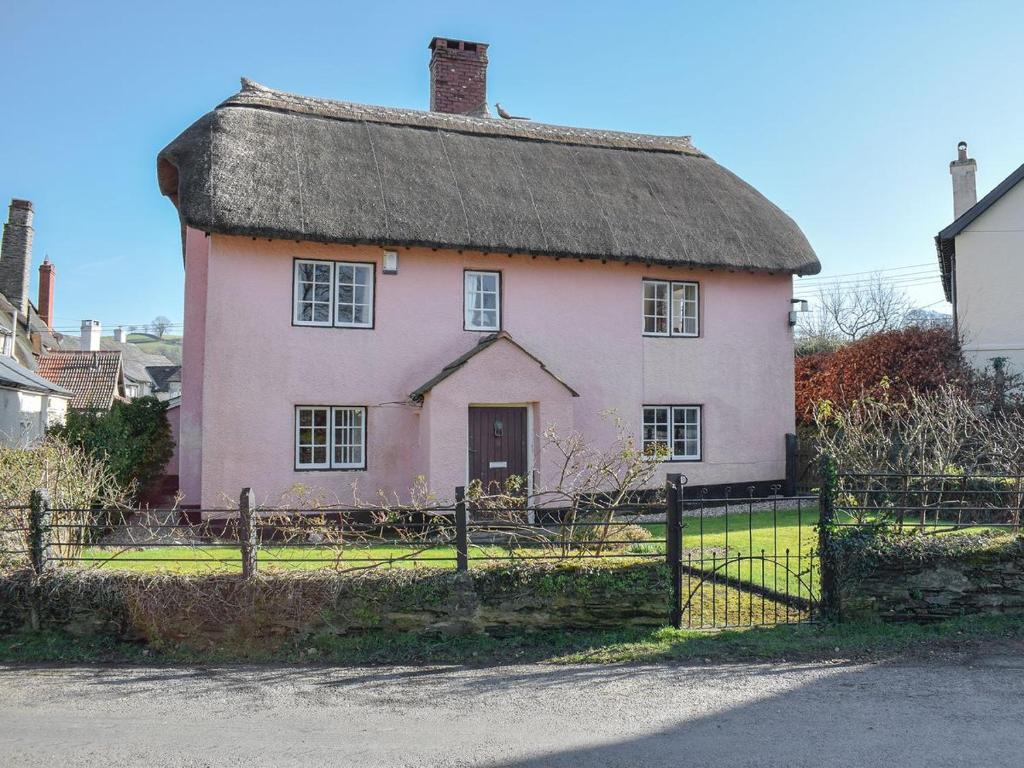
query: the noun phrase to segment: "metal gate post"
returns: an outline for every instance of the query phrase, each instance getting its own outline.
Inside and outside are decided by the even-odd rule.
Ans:
[[[670,623],[677,630],[682,626],[682,518],[680,485],[682,476],[678,473],[667,474],[665,487],[666,499],[666,555],[672,582],[672,606],[670,614]]]
[[[468,571],[468,512],[465,499],[465,487],[458,486],[455,493],[456,558],[457,572],[463,572]]]

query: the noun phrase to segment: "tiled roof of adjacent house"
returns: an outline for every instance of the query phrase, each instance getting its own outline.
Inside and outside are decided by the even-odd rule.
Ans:
[[[81,410],[105,410],[111,407],[116,397],[124,396],[121,351],[63,351],[47,354],[39,359],[37,372],[46,379],[74,393],[71,408]]]
[[[100,340],[101,351],[120,351],[122,355],[122,363],[125,376],[131,381],[142,382],[154,381],[149,369],[153,367],[174,366],[173,361],[163,355],[148,353],[134,344],[117,342],[112,336],[103,336]],[[81,348],[81,340],[79,336],[66,335],[61,338],[60,345],[63,350],[76,351]]]
[[[181,382],[181,365],[150,365],[145,368],[153,382],[154,390],[162,392],[167,391],[171,382]]]
[[[0,355],[0,387],[6,387],[63,396],[72,395],[70,391],[42,377],[21,365],[11,357]]]
[[[159,188],[176,203],[183,224],[206,232],[322,242],[434,247],[803,274],[820,272],[819,261],[797,225],[758,191],[693,147],[688,137],[664,137],[346,103],[289,94],[243,80],[242,90],[188,128],[158,155]]]

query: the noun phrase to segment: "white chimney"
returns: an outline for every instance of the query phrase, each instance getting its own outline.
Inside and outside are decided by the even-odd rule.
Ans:
[[[952,178],[953,191],[954,219],[958,218],[977,202],[976,181],[976,161],[967,155],[967,142],[961,141],[958,145],[958,158],[950,163],[950,171]]]
[[[102,329],[100,321],[88,320],[83,320],[81,324],[81,350],[95,352],[100,351],[100,341]]]
[[[122,344],[127,343],[127,335],[123,327],[119,327],[114,330],[114,341]]]

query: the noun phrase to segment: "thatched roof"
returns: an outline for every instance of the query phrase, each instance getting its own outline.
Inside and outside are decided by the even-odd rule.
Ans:
[[[183,224],[208,232],[324,242],[419,246],[675,264],[744,270],[815,274],[821,266],[802,232],[789,217],[742,180],[694,148],[687,137],[661,137],[351,104],[283,93],[243,80],[243,90],[198,120],[160,153],[157,166],[161,191],[176,201]]]

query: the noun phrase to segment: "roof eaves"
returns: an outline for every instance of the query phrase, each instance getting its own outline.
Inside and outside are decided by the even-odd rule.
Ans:
[[[955,238],[1013,188],[1024,179],[1024,164],[1022,164],[980,200],[937,234],[935,240],[943,286],[947,301],[951,301],[951,272],[955,257]]]

